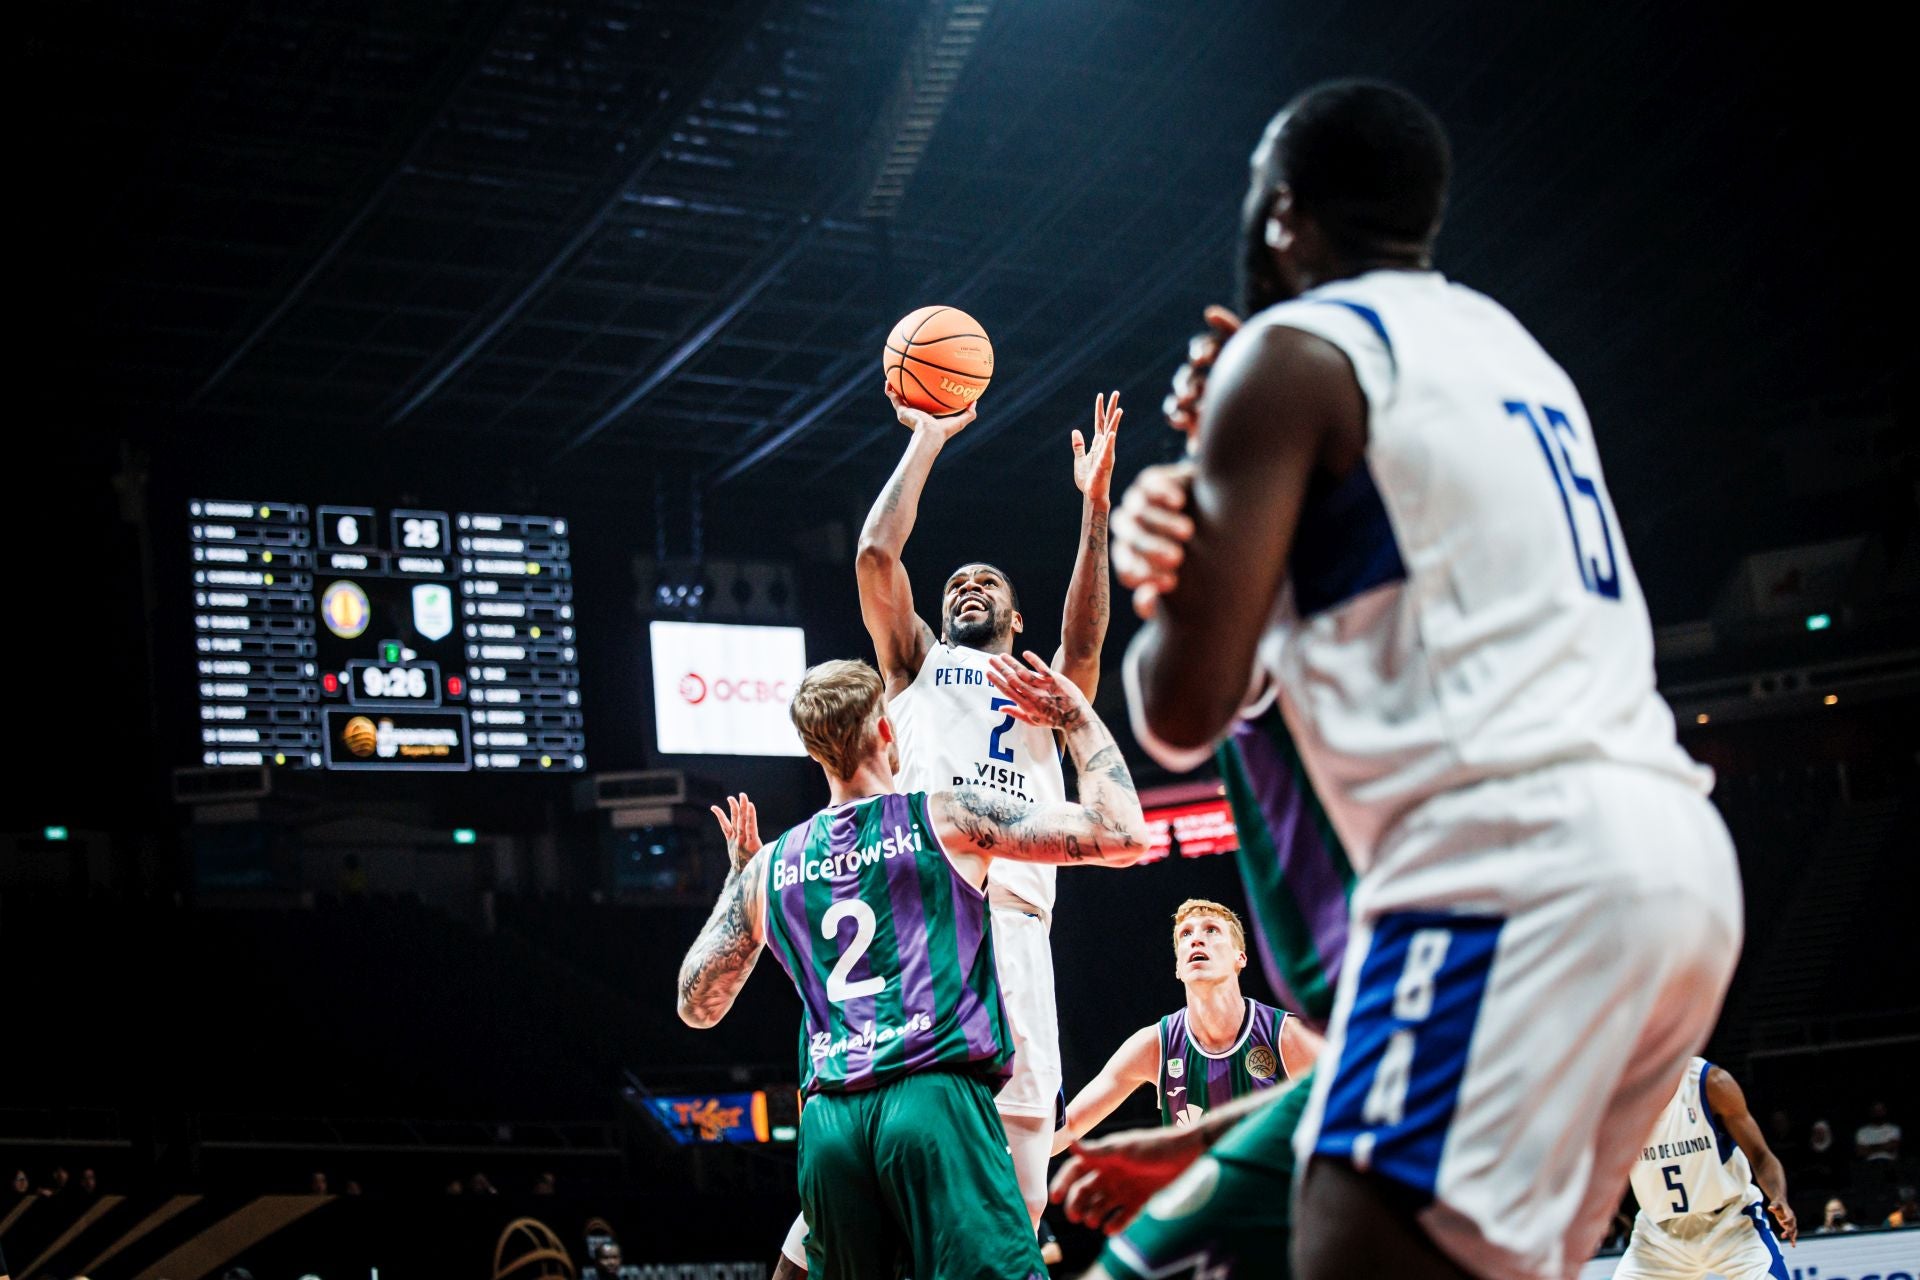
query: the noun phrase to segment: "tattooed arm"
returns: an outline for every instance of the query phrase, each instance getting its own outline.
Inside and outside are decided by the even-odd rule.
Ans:
[[[764,945],[762,900],[764,896],[769,851],[760,847],[756,814],[745,794],[728,798],[730,816],[713,809],[727,838],[730,870],[712,914],[683,960],[678,979],[678,1014],[688,1025],[704,1029],[716,1025],[729,1010],[749,976]]]
[[[919,499],[934,462],[947,440],[972,421],[976,412],[971,406],[960,414],[937,418],[902,403],[889,385],[888,393],[901,423],[912,430],[909,445],[867,517],[860,536],[855,564],[863,620],[874,644],[879,668],[891,696],[915,679],[935,637],[914,609],[910,580],[899,558],[916,522]]]
[[[989,682],[1015,704],[1006,709],[1020,721],[1061,731],[1077,772],[1078,801],[1037,805],[980,787],[963,787],[929,795],[929,811],[939,840],[976,885],[984,879],[987,859],[1001,857],[1030,862],[1131,865],[1147,850],[1147,833],[1136,789],[1116,743],[1076,685],[1049,668],[1035,653],[1027,652],[1027,668],[1005,654],[990,659]]]
[[[1090,448],[1078,430],[1073,432],[1075,486],[1084,494],[1080,541],[1063,616],[1061,644],[1053,664],[1091,700],[1098,686],[1101,654],[1109,623],[1108,524],[1111,479],[1121,413],[1116,390],[1111,397],[1096,396],[1093,440]]]

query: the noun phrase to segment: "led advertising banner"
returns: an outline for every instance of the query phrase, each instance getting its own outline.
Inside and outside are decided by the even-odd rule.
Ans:
[[[792,694],[806,667],[804,632],[801,628],[656,621],[650,624],[651,660],[658,750],[664,753],[760,756],[804,756],[805,751],[787,713]]]

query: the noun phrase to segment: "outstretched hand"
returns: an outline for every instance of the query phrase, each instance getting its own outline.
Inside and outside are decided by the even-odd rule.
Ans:
[[[757,824],[757,812],[753,803],[745,793],[727,796],[728,811],[723,813],[717,805],[710,806],[726,840],[729,860],[733,871],[742,871],[762,846]]]
[[[1068,1157],[1050,1183],[1050,1200],[1063,1206],[1070,1221],[1111,1235],[1125,1228],[1153,1195],[1165,1187],[1204,1153],[1204,1145],[1190,1128],[1130,1130],[1088,1143],[1072,1143]]]
[[[1116,389],[1110,396],[1097,395],[1094,413],[1094,438],[1090,449],[1082,432],[1076,429],[1072,433],[1071,439],[1074,456],[1074,477],[1076,488],[1097,506],[1104,507],[1110,502],[1110,488],[1119,424],[1124,412],[1119,405],[1119,393]]]
[[[1004,709],[1018,721],[1044,728],[1070,730],[1084,722],[1091,714],[1091,709],[1079,687],[1052,669],[1033,651],[1025,651],[1026,666],[1005,654],[993,654],[989,660],[988,682],[1014,704]]]
[[[963,410],[950,414],[937,416],[906,403],[889,381],[885,385],[886,395],[894,407],[899,422],[913,431],[931,433],[944,441],[949,439],[974,421],[977,411],[977,403],[971,403]]]

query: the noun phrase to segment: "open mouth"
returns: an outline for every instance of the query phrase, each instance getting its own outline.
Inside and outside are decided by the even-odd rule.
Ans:
[[[1187,959],[1188,963],[1193,964],[1197,963],[1204,964],[1210,960],[1209,954],[1203,949],[1197,949],[1188,953]]]
[[[955,617],[960,617],[969,613],[990,614],[990,607],[985,597],[977,592],[968,592],[956,597],[953,609]]]

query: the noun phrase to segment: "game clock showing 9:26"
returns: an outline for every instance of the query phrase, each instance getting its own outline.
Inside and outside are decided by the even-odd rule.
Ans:
[[[189,504],[201,763],[351,771],[580,771],[586,766],[567,521],[556,517],[234,500],[195,500]]]

